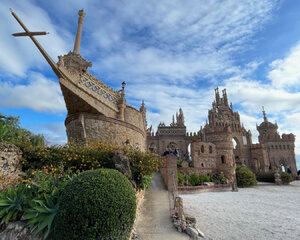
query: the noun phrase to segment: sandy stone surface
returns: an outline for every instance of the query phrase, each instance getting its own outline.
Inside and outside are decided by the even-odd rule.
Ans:
[[[264,184],[260,184],[253,188],[239,189],[239,192],[215,192],[190,195],[181,195],[184,201],[184,206],[185,212],[196,216],[198,226],[209,239],[220,240],[227,239],[236,240],[280,240],[278,239],[291,240],[300,239],[300,181],[295,181],[288,186],[280,186]]]

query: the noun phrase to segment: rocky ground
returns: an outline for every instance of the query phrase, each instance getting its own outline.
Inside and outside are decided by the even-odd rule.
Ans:
[[[265,184],[259,184],[257,187],[241,189],[237,192],[216,192],[187,195],[180,195],[183,199],[184,207],[185,212],[196,216],[198,228],[202,230],[208,239],[221,240],[236,240],[264,240],[280,240],[278,239],[291,240],[300,239],[300,181],[295,181],[287,186],[280,186]]]

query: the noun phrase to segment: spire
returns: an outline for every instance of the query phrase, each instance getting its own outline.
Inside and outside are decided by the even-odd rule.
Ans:
[[[180,107],[178,116],[175,117],[177,117],[176,121],[177,119],[177,125],[180,126],[184,126],[184,117],[182,109]]]
[[[215,90],[215,96],[217,105],[218,104],[220,99],[219,91],[218,86]]]
[[[83,21],[85,14],[84,10],[82,9],[83,10],[79,10],[78,14],[79,16],[78,21],[78,25],[76,37],[74,45],[74,50],[72,51],[76,54],[79,54],[79,50],[81,38],[82,29]]]
[[[262,106],[263,111],[262,111],[264,119],[264,122],[268,122],[268,120],[266,116],[266,113],[264,109],[264,106]]]
[[[125,117],[126,100],[125,97],[125,89],[126,83],[124,82],[123,81],[122,86],[121,95],[119,99],[118,105],[119,111],[119,117],[118,115],[119,119],[120,119],[124,121]]]
[[[142,100],[142,103],[140,108],[140,112],[145,112],[146,110],[144,102],[144,100]]]
[[[228,101],[227,96],[226,89],[224,89],[222,90],[223,96],[223,98],[224,104],[228,106]]]

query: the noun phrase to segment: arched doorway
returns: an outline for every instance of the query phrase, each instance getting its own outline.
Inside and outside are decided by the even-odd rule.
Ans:
[[[156,148],[157,150],[155,143],[151,143],[149,147],[150,148],[148,148],[150,153],[156,153]]]
[[[286,160],[282,157],[279,161],[279,167],[282,172],[287,172],[288,167],[286,163]]]
[[[241,165],[242,163],[240,153],[240,145],[238,139],[234,137],[233,139],[232,137],[233,148],[234,158],[237,165]]]

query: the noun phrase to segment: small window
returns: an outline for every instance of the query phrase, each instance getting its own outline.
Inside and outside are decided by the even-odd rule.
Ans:
[[[201,163],[201,167],[204,167],[204,165],[205,164]]]
[[[223,154],[221,157],[221,163],[224,164],[226,163],[225,158],[225,156]]]
[[[209,146],[209,153],[212,153],[213,151],[212,146]]]
[[[202,144],[201,148],[201,152],[204,153],[204,146]]]

